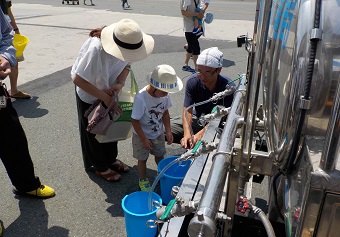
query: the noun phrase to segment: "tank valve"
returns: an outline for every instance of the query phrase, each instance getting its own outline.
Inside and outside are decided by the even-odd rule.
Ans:
[[[247,199],[243,196],[240,196],[240,197],[236,203],[236,210],[239,212],[244,214],[249,208],[249,204]]]

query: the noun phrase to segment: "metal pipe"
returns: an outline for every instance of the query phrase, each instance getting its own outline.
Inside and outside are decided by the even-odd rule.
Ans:
[[[337,90],[335,96],[334,102],[326,135],[322,156],[320,162],[320,168],[328,173],[334,170],[339,159],[340,155],[340,125],[339,127],[340,121],[340,85],[338,82]]]
[[[260,4],[261,0],[257,0],[256,10],[255,15],[254,25],[253,36],[254,43],[256,46],[257,41],[256,43],[257,30],[258,26],[258,21],[260,8]]]
[[[246,87],[246,76],[243,75],[238,89],[235,93],[230,113],[227,119],[219,144],[217,152],[218,153],[213,160],[212,167],[211,167],[204,191],[201,198],[198,210],[193,219],[189,222],[188,231],[189,236],[213,236],[216,231],[215,221],[223,193],[223,189],[226,179],[227,173],[229,170],[231,154],[235,139],[239,121],[243,121],[240,116],[242,111],[245,99],[244,100],[245,95],[244,91]]]
[[[263,65],[266,46],[267,42],[267,38],[270,20],[272,0],[266,0],[263,12],[263,20],[261,26],[261,32],[259,40],[257,56],[258,57],[256,61],[258,62],[257,69],[252,76],[252,81],[248,85],[247,96],[247,100],[244,111],[245,113],[244,118],[247,122],[243,131],[242,154],[243,152],[241,163],[246,164],[240,168],[239,188],[238,195],[243,195],[244,187],[247,180],[247,169],[249,165],[253,140],[254,129],[255,127],[255,122],[259,97],[260,86],[262,70],[262,65]]]
[[[321,4],[321,0],[316,0],[315,3],[314,24],[314,28],[311,30],[310,47],[308,63],[306,77],[304,85],[304,91],[303,100],[310,100],[311,86],[312,88],[313,73],[314,69],[318,43],[321,39],[321,33],[317,33],[323,29],[320,29],[320,20]],[[305,125],[305,120],[308,108],[304,108],[302,107],[300,115],[297,122],[296,132],[295,132],[289,154],[288,159],[283,169],[282,169],[284,174],[290,174],[294,171],[293,166],[296,160],[300,142],[300,140],[303,134],[302,133],[303,126]]]
[[[243,134],[243,142],[242,146],[243,146],[242,150],[244,151],[245,155],[250,156],[253,139],[253,133],[254,129],[253,125],[255,121],[257,109],[257,103],[259,95],[260,87],[260,83],[262,71],[262,67],[264,60],[265,51],[267,42],[267,38],[270,20],[271,11],[270,10],[272,5],[271,0],[266,0],[263,12],[262,11],[263,16],[263,20],[261,26],[261,32],[259,36],[258,45],[257,58],[256,56],[255,62],[257,62],[257,70],[251,77],[253,81],[249,81],[248,86],[247,101],[245,107],[245,121],[247,121],[246,129],[244,129]]]

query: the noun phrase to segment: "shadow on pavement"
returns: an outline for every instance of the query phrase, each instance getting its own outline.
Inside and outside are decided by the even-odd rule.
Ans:
[[[130,168],[129,173],[121,173],[122,179],[118,182],[110,182],[103,180],[95,175],[96,174],[92,171],[87,172],[90,179],[100,187],[107,197],[105,200],[108,203],[113,204],[107,208],[107,212],[113,217],[124,217],[124,213],[121,207],[121,202],[124,197],[125,196],[137,191],[139,191],[137,166],[136,165]],[[147,169],[147,174],[149,178],[151,184],[152,185],[154,178],[149,177],[154,177],[158,174],[156,171],[151,169]],[[160,194],[159,187],[156,187],[155,192]]]
[[[235,62],[230,60],[224,59],[223,60],[223,67],[228,67],[235,66]]]
[[[42,117],[47,114],[48,114],[49,110],[43,108],[39,108],[40,104],[41,105],[38,99],[40,97],[34,96],[30,99],[26,100],[16,100],[12,102],[16,109],[19,117],[21,116],[25,118],[35,118]]]
[[[69,230],[65,228],[58,226],[53,226],[50,228],[48,228],[48,221],[49,215],[45,207],[44,201],[39,199],[26,198],[17,196],[15,197],[19,200],[18,205],[19,203],[20,216],[12,223],[6,228],[4,232],[4,236],[34,236],[65,237],[69,236]]]

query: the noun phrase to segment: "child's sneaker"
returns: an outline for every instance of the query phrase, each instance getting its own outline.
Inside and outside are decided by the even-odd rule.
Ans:
[[[200,30],[199,28],[194,28],[192,32],[193,34],[197,34]]]
[[[148,179],[144,179],[146,180],[139,180],[139,186],[142,192],[143,191],[150,191],[151,189],[151,187]]]

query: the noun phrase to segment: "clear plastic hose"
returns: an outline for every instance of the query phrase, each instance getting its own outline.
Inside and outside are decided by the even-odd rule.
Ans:
[[[180,157],[172,161],[164,167],[161,171],[157,176],[149,192],[148,199],[148,205],[149,211],[152,211],[152,194],[158,182],[168,168],[172,166],[174,164],[181,161],[182,160]]]

